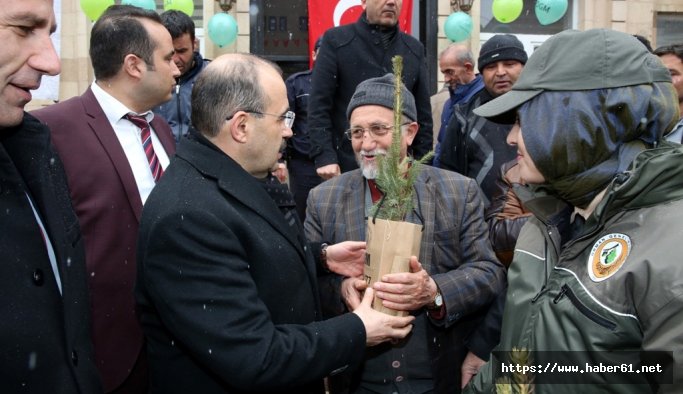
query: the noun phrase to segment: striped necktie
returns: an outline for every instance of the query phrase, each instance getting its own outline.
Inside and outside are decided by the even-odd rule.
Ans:
[[[149,124],[144,116],[139,116],[128,112],[124,117],[141,129],[141,137],[142,145],[146,155],[153,178],[157,182],[163,173],[163,169],[154,150],[151,135],[151,129]]]

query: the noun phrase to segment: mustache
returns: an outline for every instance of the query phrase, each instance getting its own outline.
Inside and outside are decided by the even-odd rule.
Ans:
[[[386,155],[387,151],[386,149],[378,148],[377,148],[370,151],[362,150],[359,152],[360,156],[364,157],[365,156],[371,156]]]

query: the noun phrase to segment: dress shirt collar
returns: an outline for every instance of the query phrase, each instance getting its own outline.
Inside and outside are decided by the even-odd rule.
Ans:
[[[132,113],[139,115],[144,116],[148,123],[150,123],[154,117],[153,112],[149,111],[139,114],[127,107],[117,99],[100,87],[97,82],[93,82],[91,86],[92,91],[100,105],[108,120],[111,124],[115,124],[127,114]]]

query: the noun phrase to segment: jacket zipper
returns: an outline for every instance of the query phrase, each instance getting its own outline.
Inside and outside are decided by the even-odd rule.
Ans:
[[[553,303],[556,304],[566,295],[574,306],[585,316],[592,321],[601,326],[612,331],[616,330],[617,324],[601,316],[582,303],[567,284],[563,284],[560,291],[557,296],[553,299]]]
[[[178,142],[183,135],[182,117],[181,110],[181,99],[179,95],[180,89],[180,82],[179,79],[176,85],[176,97],[177,107],[178,121],[178,125],[179,135],[177,136],[178,140]]]

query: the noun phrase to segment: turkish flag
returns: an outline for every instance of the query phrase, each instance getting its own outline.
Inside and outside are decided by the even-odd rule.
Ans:
[[[356,22],[363,12],[361,4],[361,0],[308,0],[309,24],[309,48],[313,49],[316,41],[327,29],[338,26]],[[399,28],[410,35],[412,19],[412,0],[403,0],[401,12],[399,16]]]

